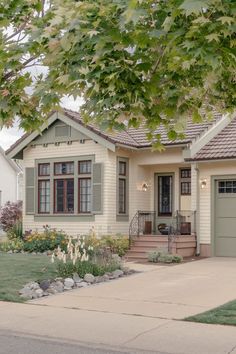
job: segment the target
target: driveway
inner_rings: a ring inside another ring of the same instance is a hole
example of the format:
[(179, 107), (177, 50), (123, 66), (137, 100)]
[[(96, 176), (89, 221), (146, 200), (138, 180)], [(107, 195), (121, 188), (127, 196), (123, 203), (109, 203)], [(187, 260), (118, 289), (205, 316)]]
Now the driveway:
[(111, 282), (101, 284), (24, 304), (14, 304), (0, 303), (0, 311), (1, 315), (0, 330), (14, 331), (21, 335), (25, 334), (63, 340), (72, 343), (89, 343), (95, 345), (103, 345), (107, 348), (128, 350), (134, 353), (138, 350), (178, 354), (220, 354), (227, 353), (236, 354), (236, 327), (209, 325), (179, 321), (185, 317), (199, 313), (220, 305), (236, 298), (236, 259), (224, 258), (211, 258), (181, 265), (164, 267), (160, 266), (134, 265), (140, 268), (145, 272)]
[(139, 315), (147, 317), (163, 318), (168, 319), (182, 319), (188, 316), (200, 313), (236, 298), (236, 258), (211, 258), (173, 266), (136, 265), (143, 273), (134, 275), (130, 277), (80, 290), (76, 290), (56, 296), (33, 301), (35, 303), (52, 307), (69, 308), (125, 314)]

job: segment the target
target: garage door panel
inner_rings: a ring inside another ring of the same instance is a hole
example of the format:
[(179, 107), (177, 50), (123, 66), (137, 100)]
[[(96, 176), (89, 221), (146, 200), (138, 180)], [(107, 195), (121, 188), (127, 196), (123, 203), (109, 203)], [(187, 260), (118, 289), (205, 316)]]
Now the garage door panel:
[(215, 226), (216, 237), (221, 237), (225, 238), (230, 237), (236, 238), (236, 218), (217, 218), (216, 221), (216, 228)]
[(217, 240), (215, 251), (215, 255), (218, 256), (236, 257), (236, 238), (224, 238), (218, 237)]
[(236, 199), (234, 195), (233, 197), (221, 198), (217, 198), (216, 207), (216, 218), (221, 217), (228, 217), (235, 218), (236, 216)]

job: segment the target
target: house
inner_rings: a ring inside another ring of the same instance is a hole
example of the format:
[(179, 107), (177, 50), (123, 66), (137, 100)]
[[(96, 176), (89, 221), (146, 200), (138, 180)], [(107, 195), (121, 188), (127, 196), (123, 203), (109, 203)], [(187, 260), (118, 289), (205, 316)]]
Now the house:
[(4, 205), (8, 201), (15, 202), (22, 199), (22, 170), (19, 164), (11, 159), (6, 155), (4, 150), (0, 146), (0, 207)]
[(172, 239), (165, 234), (176, 235), (174, 250), (187, 256), (196, 253), (205, 256), (236, 256), (236, 121), (215, 113), (214, 121), (198, 124), (188, 123), (184, 140), (169, 141), (164, 128), (159, 128), (165, 148), (164, 152), (152, 151), (151, 143), (146, 139), (146, 130), (142, 128), (136, 129), (132, 128), (114, 134), (102, 132), (94, 125), (85, 125), (77, 112), (65, 109), (59, 112), (53, 112), (42, 127), (42, 133), (36, 132), (26, 134), (7, 151), (8, 158), (22, 159), (24, 168), (24, 214), (23, 218), (24, 230), (35, 229), (41, 230), (44, 224), (63, 230), (72, 235), (86, 234), (93, 226), (98, 235), (118, 233), (133, 236), (135, 241), (142, 242), (149, 241), (152, 245)]

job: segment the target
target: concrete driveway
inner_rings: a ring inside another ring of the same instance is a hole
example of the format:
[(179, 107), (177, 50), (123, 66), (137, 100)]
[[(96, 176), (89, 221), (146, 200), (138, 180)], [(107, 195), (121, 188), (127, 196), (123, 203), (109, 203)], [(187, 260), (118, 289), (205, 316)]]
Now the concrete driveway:
[(236, 298), (236, 259), (224, 258), (211, 258), (181, 265), (165, 267), (155, 266), (136, 266), (142, 268), (145, 272), (111, 282), (97, 285), (88, 288), (75, 290), (67, 293), (31, 302), (27, 304), (14, 304), (0, 303), (0, 311), (1, 315), (0, 330), (14, 331), (23, 334), (58, 339), (72, 343), (78, 342), (120, 349), (136, 354), (137, 350), (149, 351), (178, 354), (222, 354), (227, 353), (236, 354), (236, 327), (199, 324), (179, 321), (185, 317), (208, 310)]
[(182, 319), (188, 316), (199, 313), (220, 305), (236, 298), (236, 258), (211, 258), (173, 266), (136, 265), (143, 273), (120, 279), (119, 280), (83, 289), (71, 291), (60, 295), (34, 301), (32, 303), (54, 307), (80, 309), (94, 311), (99, 311), (124, 314), (141, 315), (147, 317), (152, 317), (170, 319)]

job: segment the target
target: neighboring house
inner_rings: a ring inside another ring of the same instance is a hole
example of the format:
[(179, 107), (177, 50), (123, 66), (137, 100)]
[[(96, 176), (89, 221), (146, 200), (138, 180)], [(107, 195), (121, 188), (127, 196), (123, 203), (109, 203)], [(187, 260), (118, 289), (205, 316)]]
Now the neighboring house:
[(22, 182), (23, 178), (22, 175), (22, 170), (19, 164), (7, 157), (4, 150), (0, 146), (0, 207), (4, 205), (8, 201), (15, 202), (22, 199)]
[[(74, 235), (86, 233), (93, 227), (99, 235), (119, 233), (123, 234), (140, 235), (172, 232), (183, 234), (196, 234), (197, 238), (196, 252), (204, 256), (216, 255), (221, 256), (236, 256), (236, 121), (216, 114), (213, 122), (198, 124), (188, 123), (184, 140), (169, 141), (164, 128), (159, 128), (165, 148), (164, 152), (153, 151), (150, 143), (146, 137), (146, 129), (132, 129), (114, 134), (106, 133), (91, 125), (84, 125), (78, 113), (66, 109), (62, 112), (55, 112), (48, 118), (48, 124), (43, 126), (41, 135), (37, 132), (26, 134), (6, 152), (9, 158), (22, 159), (25, 173), (24, 187), (25, 191), (24, 216), (24, 229), (41, 229), (46, 224), (56, 228), (65, 230), (68, 234)], [(187, 248), (185, 235), (183, 246)]]

